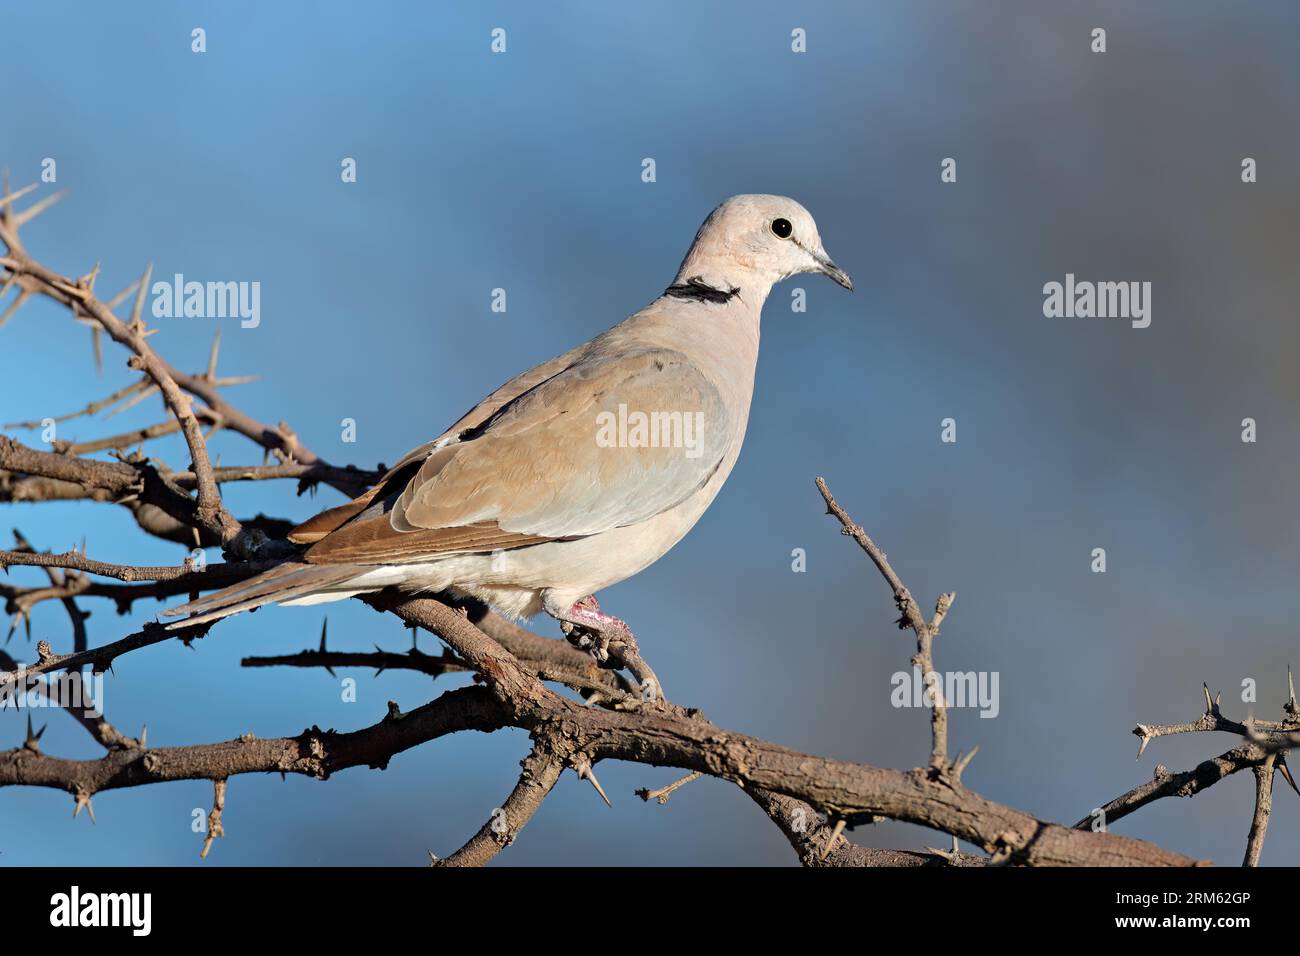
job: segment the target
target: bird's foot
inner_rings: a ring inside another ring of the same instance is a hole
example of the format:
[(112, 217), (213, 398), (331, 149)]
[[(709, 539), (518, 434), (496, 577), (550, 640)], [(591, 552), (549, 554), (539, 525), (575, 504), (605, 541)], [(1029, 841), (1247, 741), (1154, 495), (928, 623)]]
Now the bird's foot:
[(626, 668), (638, 682), (644, 700), (655, 700), (663, 697), (662, 686), (652, 668), (641, 657), (636, 639), (626, 622), (600, 610), (599, 604), (593, 594), (565, 608), (546, 606), (546, 611), (558, 620), (566, 637), (576, 648), (587, 651), (601, 667), (612, 669)]
[(611, 646), (616, 643), (638, 650), (636, 639), (625, 621), (601, 611), (599, 604), (593, 594), (574, 604), (566, 611), (566, 616), (559, 620), (570, 641), (580, 648), (588, 650), (599, 664), (609, 667)]

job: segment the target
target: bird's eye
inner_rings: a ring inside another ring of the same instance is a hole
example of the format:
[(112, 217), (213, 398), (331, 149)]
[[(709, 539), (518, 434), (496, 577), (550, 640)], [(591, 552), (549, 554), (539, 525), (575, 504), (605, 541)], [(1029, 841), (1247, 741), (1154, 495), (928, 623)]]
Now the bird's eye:
[(786, 218), (777, 218), (772, 221), (771, 226), (772, 231), (778, 238), (789, 238), (792, 234), (793, 229), (791, 223)]

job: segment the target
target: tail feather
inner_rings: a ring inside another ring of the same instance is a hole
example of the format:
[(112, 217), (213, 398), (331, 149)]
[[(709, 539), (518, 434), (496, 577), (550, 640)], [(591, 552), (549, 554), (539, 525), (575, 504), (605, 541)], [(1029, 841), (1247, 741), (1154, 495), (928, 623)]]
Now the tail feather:
[(335, 590), (365, 570), (349, 565), (311, 565), (294, 562), (285, 563), (244, 581), (195, 600), (160, 612), (164, 616), (191, 615), (183, 620), (167, 624), (168, 630), (212, 621), (269, 604), (305, 598)]

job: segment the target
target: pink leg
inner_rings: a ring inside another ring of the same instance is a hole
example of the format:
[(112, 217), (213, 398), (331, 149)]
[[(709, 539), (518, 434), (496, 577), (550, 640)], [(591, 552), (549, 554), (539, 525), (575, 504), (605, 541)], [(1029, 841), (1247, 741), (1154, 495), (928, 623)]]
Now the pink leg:
[(591, 595), (566, 607), (556, 604), (547, 594), (544, 598), (544, 607), (548, 614), (560, 621), (565, 634), (577, 646), (587, 649), (599, 664), (606, 667), (626, 667), (641, 685), (647, 700), (662, 697), (662, 688), (655, 673), (640, 656), (636, 639), (628, 625), (621, 619), (601, 611), (595, 596)]
[(565, 618), (572, 623), (587, 625), (597, 630), (605, 630), (614, 629), (625, 632), (630, 638), (632, 633), (628, 625), (623, 620), (611, 615), (602, 612), (594, 594), (574, 604), (565, 611)]

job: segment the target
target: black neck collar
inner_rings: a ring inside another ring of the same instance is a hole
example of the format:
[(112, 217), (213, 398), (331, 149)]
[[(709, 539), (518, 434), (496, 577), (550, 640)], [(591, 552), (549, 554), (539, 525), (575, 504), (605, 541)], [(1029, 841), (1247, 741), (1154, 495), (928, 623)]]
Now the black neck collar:
[(738, 296), (740, 291), (739, 287), (719, 288), (714, 286), (705, 281), (703, 277), (698, 275), (690, 277), (683, 283), (677, 283), (666, 288), (665, 295), (675, 298), (719, 304), (723, 304)]

